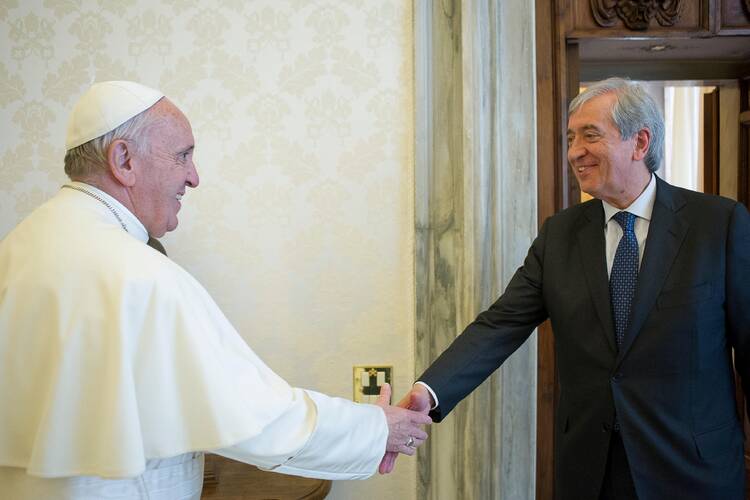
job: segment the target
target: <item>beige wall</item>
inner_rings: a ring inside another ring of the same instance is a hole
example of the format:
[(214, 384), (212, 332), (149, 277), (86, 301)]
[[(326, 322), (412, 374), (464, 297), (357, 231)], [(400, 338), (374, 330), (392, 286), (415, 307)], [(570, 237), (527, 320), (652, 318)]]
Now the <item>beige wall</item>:
[[(62, 169), (64, 129), (69, 109), (92, 80), (133, 79), (164, 90), (193, 121), (201, 186), (185, 197), (178, 230), (162, 239), (171, 257), (193, 273), (206, 287), (245, 339), (270, 365), (293, 384), (351, 398), (353, 363), (394, 364), (396, 397), (408, 389), (413, 377), (414, 284), (413, 244), (413, 152), (412, 3), (405, 0), (233, 0), (7, 1), (0, 4), (0, 237), (66, 181)], [(414, 460), (401, 459), (395, 476), (335, 485), (330, 498), (415, 498)]]

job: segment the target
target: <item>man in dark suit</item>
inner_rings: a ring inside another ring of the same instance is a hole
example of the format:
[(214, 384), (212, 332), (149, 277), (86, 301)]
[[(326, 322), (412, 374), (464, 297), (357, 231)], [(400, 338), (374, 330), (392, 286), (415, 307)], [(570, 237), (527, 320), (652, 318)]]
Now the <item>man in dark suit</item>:
[[(556, 497), (564, 499), (744, 499), (743, 437), (736, 407), (732, 357), (745, 387), (750, 383), (750, 219), (745, 207), (731, 200), (674, 187), (653, 175), (663, 156), (664, 122), (653, 100), (639, 84), (620, 79), (610, 79), (591, 86), (570, 104), (567, 157), (582, 190), (596, 198), (558, 213), (547, 220), (502, 296), (476, 319), (426, 371), (401, 403), (427, 412), (439, 422), (528, 338), (536, 326), (550, 317), (555, 338), (560, 394), (556, 421)], [(380, 469), (386, 473), (394, 464), (387, 455)]]

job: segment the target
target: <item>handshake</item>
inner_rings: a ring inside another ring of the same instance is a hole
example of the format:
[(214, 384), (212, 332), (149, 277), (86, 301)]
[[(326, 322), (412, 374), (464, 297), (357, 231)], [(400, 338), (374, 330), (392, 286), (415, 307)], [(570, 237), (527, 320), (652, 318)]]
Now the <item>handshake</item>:
[(383, 385), (376, 405), (381, 407), (385, 414), (389, 430), (386, 446), (386, 452), (379, 466), (379, 472), (385, 475), (393, 470), (398, 453), (413, 455), (418, 447), (427, 439), (428, 435), (421, 427), (433, 421), (427, 414), (434, 404), (432, 397), (427, 389), (419, 384), (415, 384), (407, 395), (395, 406), (390, 406), (391, 390), (390, 384)]

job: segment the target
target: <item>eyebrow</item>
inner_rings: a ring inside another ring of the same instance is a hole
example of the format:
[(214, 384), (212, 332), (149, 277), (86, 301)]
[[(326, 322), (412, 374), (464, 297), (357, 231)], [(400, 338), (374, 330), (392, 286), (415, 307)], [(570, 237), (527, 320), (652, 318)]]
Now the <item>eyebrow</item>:
[[(600, 128), (595, 125), (591, 124), (587, 124), (580, 127), (578, 128), (585, 132), (586, 131), (593, 130), (599, 132), (601, 131)], [(567, 129), (567, 135), (570, 135), (575, 133), (574, 129), (570, 129)]]

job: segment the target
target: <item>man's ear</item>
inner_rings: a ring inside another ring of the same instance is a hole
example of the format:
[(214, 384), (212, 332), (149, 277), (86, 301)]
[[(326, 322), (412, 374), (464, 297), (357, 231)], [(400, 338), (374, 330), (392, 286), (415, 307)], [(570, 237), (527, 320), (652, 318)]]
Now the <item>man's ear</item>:
[(106, 153), (108, 168), (113, 177), (122, 185), (126, 187), (132, 187), (135, 183), (136, 178), (134, 168), (132, 156), (128, 142), (122, 139), (117, 139), (110, 144)]
[(650, 131), (644, 128), (638, 131), (636, 135), (635, 146), (633, 157), (634, 160), (639, 161), (644, 159), (649, 149), (650, 145)]

